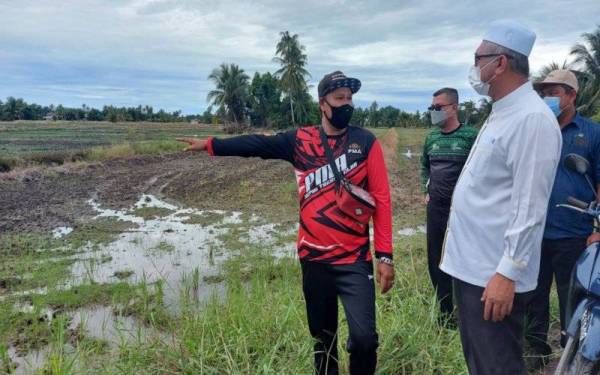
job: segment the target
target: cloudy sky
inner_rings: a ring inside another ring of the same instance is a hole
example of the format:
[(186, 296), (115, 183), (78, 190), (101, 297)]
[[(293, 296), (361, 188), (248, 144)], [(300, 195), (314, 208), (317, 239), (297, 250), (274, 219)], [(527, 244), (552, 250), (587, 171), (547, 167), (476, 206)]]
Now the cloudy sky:
[(186, 113), (200, 113), (207, 107), (206, 96), (212, 86), (206, 76), (222, 62), (239, 64), (251, 77), (256, 72), (275, 71), (278, 67), (272, 61), (280, 30), (298, 34), (306, 48), (313, 96), (319, 79), (325, 73), (339, 69), (362, 80), (364, 86), (354, 99), (358, 105), (365, 106), (374, 100), (383, 105), (389, 104), (409, 111), (422, 110), (428, 106), (433, 91), (442, 86), (456, 86), (464, 99), (478, 97), (465, 80), (473, 55), (487, 24), (498, 18), (514, 18), (531, 27), (539, 36), (530, 59), (533, 72), (551, 61), (564, 62), (573, 43), (581, 41), (581, 33), (594, 31), (600, 23), (600, 0), (560, 1), (487, 0), (455, 2), (444, 0), (394, 1), (361, 1), (327, 0), (276, 1), (96, 0), (58, 1), (0, 0), (0, 99), (13, 96), (41, 104), (87, 105), (97, 107), (107, 104), (126, 106), (145, 104), (169, 110), (181, 109)]

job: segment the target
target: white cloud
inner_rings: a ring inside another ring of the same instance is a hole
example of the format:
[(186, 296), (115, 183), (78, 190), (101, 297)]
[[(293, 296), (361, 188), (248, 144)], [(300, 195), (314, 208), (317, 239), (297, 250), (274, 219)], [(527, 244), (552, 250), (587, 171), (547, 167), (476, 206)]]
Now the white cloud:
[[(338, 68), (358, 76), (363, 82), (362, 100), (379, 99), (408, 109), (417, 108), (418, 100), (429, 101), (428, 95), (421, 97), (404, 94), (411, 92), (428, 92), (442, 86), (454, 86), (469, 92), (465, 77), (474, 51), (487, 24), (493, 19), (514, 16), (534, 29), (539, 36), (530, 61), (533, 71), (552, 61), (562, 63), (574, 43), (580, 40), (581, 33), (594, 30), (600, 10), (597, 0), (551, 2), (532, 0), (525, 6), (518, 0), (449, 3), (445, 0), (421, 1), (381, 1), (306, 0), (302, 1), (133, 0), (125, 1), (80, 0), (46, 1), (25, 0), (17, 2), (0, 1), (0, 97), (11, 95), (31, 99), (59, 100), (68, 105), (78, 105), (82, 98), (97, 104), (121, 103), (125, 105), (149, 104), (173, 110), (181, 107), (187, 112), (200, 112), (206, 105), (205, 98), (212, 85), (205, 78), (222, 62), (236, 62), (250, 74), (277, 70), (272, 60), (280, 31), (287, 30), (300, 35), (300, 41), (305, 45), (313, 84), (325, 73)], [(126, 87), (127, 91), (102, 91), (102, 87)]]

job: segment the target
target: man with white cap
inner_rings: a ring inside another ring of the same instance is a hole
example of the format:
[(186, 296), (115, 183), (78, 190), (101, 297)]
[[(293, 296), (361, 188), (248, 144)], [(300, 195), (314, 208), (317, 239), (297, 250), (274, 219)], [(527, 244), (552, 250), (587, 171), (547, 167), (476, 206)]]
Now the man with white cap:
[[(537, 288), (527, 307), (527, 340), (535, 355), (551, 355), (551, 349), (547, 342), (549, 323), (549, 299), (553, 276), (556, 281), (559, 304), (561, 332), (565, 330), (565, 315), (571, 271), (586, 246), (586, 239), (593, 232), (593, 219), (555, 205), (567, 202), (567, 198), (571, 196), (586, 202), (594, 201), (595, 196), (584, 176), (569, 170), (561, 162), (558, 167), (550, 199), (543, 240), (541, 247), (541, 260)], [(562, 159), (569, 154), (577, 154), (587, 159), (593, 167), (586, 173), (600, 194), (600, 150), (600, 126), (589, 119), (585, 118), (577, 111), (575, 103), (579, 87), (576, 76), (570, 70), (554, 70), (542, 81), (533, 85), (557, 117), (562, 135)], [(531, 366), (540, 367), (544, 364), (540, 357), (531, 357), (535, 359)], [(566, 336), (561, 333), (561, 345), (566, 345)]]
[(492, 111), (479, 133), (453, 194), (451, 211), (440, 269), (453, 277), (462, 347), (470, 374), (526, 374), (522, 353), (522, 337), (527, 293), (535, 289), (539, 265), (541, 243), (549, 198), (560, 156), (561, 136), (556, 117), (533, 89), (530, 82), (528, 57), (535, 41), (535, 34), (519, 23), (507, 20), (493, 23), (476, 51), (469, 79), (472, 86), (480, 94), (489, 96), (493, 99)]

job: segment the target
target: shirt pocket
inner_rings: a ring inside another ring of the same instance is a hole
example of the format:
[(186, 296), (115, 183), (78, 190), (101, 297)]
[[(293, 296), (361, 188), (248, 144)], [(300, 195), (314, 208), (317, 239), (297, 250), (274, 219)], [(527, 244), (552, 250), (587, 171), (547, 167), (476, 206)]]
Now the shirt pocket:
[(472, 186), (477, 182), (485, 179), (493, 167), (492, 163), (492, 159), (494, 155), (496, 146), (495, 144), (496, 138), (484, 135), (477, 145), (475, 149), (468, 167), (467, 170), (470, 176), (470, 185)]

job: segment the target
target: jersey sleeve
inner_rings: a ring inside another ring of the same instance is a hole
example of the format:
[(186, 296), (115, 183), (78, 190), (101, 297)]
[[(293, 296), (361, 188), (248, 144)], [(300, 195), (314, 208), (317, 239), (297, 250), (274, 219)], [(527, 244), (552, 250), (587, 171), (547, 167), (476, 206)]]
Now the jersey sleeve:
[(371, 148), (367, 159), (368, 177), (368, 189), (370, 193), (374, 198), (376, 205), (375, 212), (373, 216), (374, 230), (374, 244), (376, 257), (384, 256), (392, 258), (393, 249), (392, 248), (392, 220), (391, 201), (387, 171), (383, 154), (382, 148), (378, 140), (375, 140)]
[(207, 144), (207, 150), (210, 155), (217, 156), (259, 157), (265, 159), (278, 159), (285, 160), (292, 163), (295, 144), (296, 129), (283, 133), (279, 133), (275, 135), (245, 135), (222, 139), (210, 137)]

